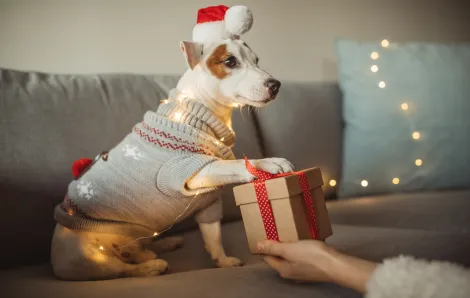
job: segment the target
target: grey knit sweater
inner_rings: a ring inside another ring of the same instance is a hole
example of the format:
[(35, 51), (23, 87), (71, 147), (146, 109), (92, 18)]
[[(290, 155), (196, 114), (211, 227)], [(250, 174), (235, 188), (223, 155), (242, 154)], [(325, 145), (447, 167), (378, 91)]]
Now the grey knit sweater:
[(195, 101), (185, 98), (175, 90), (171, 90), (168, 102), (159, 106), (156, 112), (150, 111), (146, 112), (143, 121), (135, 125), (132, 130), (122, 141), (109, 151), (106, 157), (97, 157), (91, 166), (77, 179), (70, 183), (64, 201), (55, 208), (55, 218), (57, 222), (71, 229), (136, 236), (148, 236), (168, 228), (187, 207), (195, 195), (200, 193), (178, 222), (195, 213), (197, 222), (210, 222), (218, 220), (222, 217), (220, 194), (217, 188), (207, 188), (202, 185), (199, 190), (189, 190), (185, 183), (200, 170), (217, 159), (235, 159), (231, 149), (235, 141), (235, 136), (232, 130), (215, 116), (210, 109)]

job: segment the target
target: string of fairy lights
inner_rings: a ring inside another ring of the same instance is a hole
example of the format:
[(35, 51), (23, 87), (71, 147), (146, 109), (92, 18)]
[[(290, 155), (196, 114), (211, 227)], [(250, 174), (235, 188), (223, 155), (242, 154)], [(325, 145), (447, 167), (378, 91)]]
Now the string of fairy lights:
[[(422, 136), (422, 132), (415, 130), (415, 126), (410, 116), (412, 108), (412, 104), (408, 101), (405, 100), (400, 103), (399, 107), (407, 118), (410, 124), (410, 136), (413, 141), (419, 141)], [(379, 67), (378, 62), (380, 61), (381, 55), (378, 51), (374, 51), (370, 53), (370, 58), (373, 64), (370, 66), (370, 70), (372, 73), (380, 75)], [(386, 49), (390, 47), (391, 45), (390, 41), (384, 38), (380, 43), (381, 48)], [(387, 87), (387, 83), (383, 80), (379, 79), (377, 83), (378, 88), (383, 89)], [(422, 158), (417, 158), (413, 161), (416, 167), (420, 167), (424, 164)], [(392, 178), (391, 182), (394, 186), (400, 184), (400, 177), (397, 176)], [(359, 183), (363, 188), (368, 187), (369, 183), (366, 179), (359, 181)], [(329, 181), (329, 186), (334, 187), (338, 183), (333, 179)]]
[[(184, 209), (173, 221), (168, 227), (161, 231), (156, 231), (151, 235), (137, 238), (128, 243), (116, 247), (121, 248), (126, 247), (138, 241), (157, 237), (171, 229), (186, 213), (192, 205), (194, 201), (199, 195), (201, 190), (204, 186), (202, 181), (195, 195), (191, 199), (188, 204)], [(223, 146), (224, 136), (219, 141), (215, 138), (208, 136), (202, 134), (191, 126), (187, 124), (185, 124), (189, 129), (196, 133), (198, 137), (200, 137), (206, 141), (215, 143), (218, 148)], [(175, 110), (169, 117), (174, 121), (181, 123), (183, 112), (179, 110)], [(182, 93), (180, 93), (173, 99), (181, 103), (187, 97)], [(170, 99), (165, 99), (160, 101), (161, 104), (166, 104), (170, 103)], [(241, 104), (234, 103), (231, 105), (235, 108), (244, 106)], [(97, 246), (101, 251), (105, 251), (107, 249), (102, 245)], [(210, 172), (212, 164), (211, 162), (208, 171)], [(230, 126), (229, 126), (230, 131), (234, 132)]]

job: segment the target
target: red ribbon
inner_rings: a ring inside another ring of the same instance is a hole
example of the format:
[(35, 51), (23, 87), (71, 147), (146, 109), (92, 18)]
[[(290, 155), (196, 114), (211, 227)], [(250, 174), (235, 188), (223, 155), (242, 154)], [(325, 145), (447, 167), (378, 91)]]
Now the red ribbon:
[(318, 228), (316, 219), (314, 203), (310, 193), (310, 187), (306, 176), (304, 172), (296, 172), (277, 174), (273, 174), (257, 169), (248, 161), (247, 157), (245, 157), (245, 162), (248, 172), (257, 178), (254, 182), (255, 190), (261, 214), (267, 237), (270, 240), (279, 241), (279, 237), (272, 208), (268, 198), (265, 182), (267, 180), (294, 175), (298, 176), (300, 185), (303, 193), (304, 202), (306, 207), (309, 219), (309, 226), (313, 239), (317, 239), (318, 232)]

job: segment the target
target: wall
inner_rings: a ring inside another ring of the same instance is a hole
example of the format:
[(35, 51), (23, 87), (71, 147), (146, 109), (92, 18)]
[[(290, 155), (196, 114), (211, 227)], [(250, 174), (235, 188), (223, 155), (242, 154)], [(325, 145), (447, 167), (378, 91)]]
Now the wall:
[[(146, 73), (181, 74), (186, 66), (179, 51), (178, 43), (182, 39), (190, 39), (192, 27), (195, 22), (197, 9), (202, 6), (220, 4), (219, 1), (172, 0), (0, 0), (0, 67), (63, 73), (125, 72)], [(245, 4), (252, 8), (255, 18), (254, 26), (245, 39), (260, 57), (261, 66), (280, 79), (308, 81), (328, 81), (336, 79), (333, 46), (335, 37), (345, 37), (364, 40), (380, 40), (387, 37), (392, 41), (422, 40), (427, 41), (455, 41), (470, 40), (470, 21), (468, 10), (463, 7), (467, 1), (399, 0), (243, 0), (236, 1), (225, 0), (224, 5)]]

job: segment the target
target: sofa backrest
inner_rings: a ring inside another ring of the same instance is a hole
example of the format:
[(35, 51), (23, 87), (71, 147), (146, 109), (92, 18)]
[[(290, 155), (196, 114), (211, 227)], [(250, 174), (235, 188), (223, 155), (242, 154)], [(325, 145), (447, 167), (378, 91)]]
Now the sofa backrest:
[[(177, 85), (178, 76), (112, 75), (55, 75), (32, 72), (24, 72), (0, 69), (0, 196), (2, 204), (0, 211), (0, 234), (5, 245), (0, 256), (0, 268), (48, 260), (51, 237), (54, 226), (53, 209), (64, 197), (68, 184), (72, 180), (71, 167), (74, 160), (84, 157), (93, 158), (102, 151), (110, 149), (128, 133), (134, 124), (141, 120), (145, 111), (155, 110), (161, 100), (166, 98), (169, 90)], [(233, 128), (237, 132), (238, 144), (235, 154), (240, 158), (243, 152), (254, 158), (262, 158), (261, 151), (257, 139), (256, 127), (250, 116), (234, 112)], [(240, 218), (239, 209), (235, 206), (231, 188), (227, 187), (225, 191), (228, 197), (224, 208), (226, 220)], [(178, 230), (196, 227), (192, 218), (174, 228)]]
[(341, 113), (342, 106), (341, 93), (337, 83), (322, 83), (318, 82), (306, 83), (283, 82), (277, 99), (264, 109), (255, 114), (256, 120), (259, 124), (262, 148), (267, 156), (276, 156), (286, 158), (292, 162), (296, 169), (301, 169), (313, 167), (317, 167), (321, 169), (324, 182), (324, 190), (327, 198), (335, 197), (336, 189), (329, 185), (330, 180), (338, 181), (341, 173), (341, 155), (343, 123)]
[[(161, 100), (166, 98), (169, 90), (176, 86), (179, 77), (123, 74), (93, 75), (58, 75), (0, 69), (0, 197), (2, 204), (0, 211), (0, 233), (3, 243), (8, 243), (0, 256), (0, 268), (44, 261), (48, 260), (51, 239), (54, 227), (53, 208), (62, 201), (72, 176), (71, 167), (74, 160), (84, 157), (92, 158), (102, 151), (110, 149), (127, 134), (135, 123), (141, 120), (145, 111), (156, 109)], [(282, 84), (280, 98), (266, 108), (249, 112), (245, 109), (233, 113), (233, 127), (237, 137), (237, 144), (233, 150), (237, 158), (242, 158), (244, 154), (254, 159), (270, 156), (287, 157), (298, 168), (321, 166), (325, 180), (339, 176), (341, 129), (339, 92), (335, 84), (300, 84), (287, 82)], [(240, 212), (233, 198), (232, 186), (224, 187), (224, 220), (240, 219)], [(191, 218), (173, 228), (170, 233), (197, 227)], [(328, 195), (335, 194), (329, 190)]]

